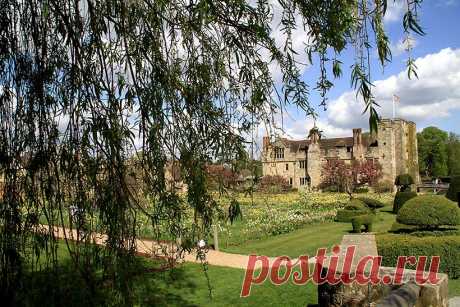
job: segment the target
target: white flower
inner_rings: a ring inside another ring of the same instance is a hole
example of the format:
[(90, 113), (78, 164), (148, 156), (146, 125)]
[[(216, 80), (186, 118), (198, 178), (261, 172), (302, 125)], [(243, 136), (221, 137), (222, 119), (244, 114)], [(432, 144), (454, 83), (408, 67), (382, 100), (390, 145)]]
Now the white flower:
[(206, 243), (202, 238), (197, 244), (199, 248), (204, 248), (206, 245)]

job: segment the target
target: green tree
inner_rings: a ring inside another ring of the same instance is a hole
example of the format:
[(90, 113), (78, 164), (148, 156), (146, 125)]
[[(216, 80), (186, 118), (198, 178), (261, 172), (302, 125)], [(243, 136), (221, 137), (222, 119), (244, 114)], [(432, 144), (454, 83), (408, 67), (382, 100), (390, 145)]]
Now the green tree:
[(449, 137), (447, 144), (447, 152), (448, 162), (447, 160), (448, 167), (448, 171), (450, 176), (455, 175), (460, 175), (460, 136), (457, 134), (450, 132)]
[[(58, 280), (56, 238), (48, 227), (39, 232), (39, 222), (62, 226), (71, 205), (77, 208), (82, 218), (78, 223), (79, 233), (102, 232), (107, 236), (105, 248), (95, 247), (87, 235), (79, 236), (76, 244), (69, 244), (76, 274), (84, 279), (90, 292), (102, 285), (111, 285), (113, 301), (92, 303), (96, 305), (132, 305), (132, 282), (138, 218), (141, 213), (149, 222), (156, 239), (181, 237), (179, 251), (196, 249), (196, 241), (208, 237), (218, 206), (206, 183), (206, 164), (220, 157), (234, 157), (242, 136), (251, 135), (257, 123), (269, 121), (274, 112), (282, 112), (287, 105), (297, 106), (308, 115), (315, 115), (315, 104), (310, 104), (310, 89), (318, 90), (324, 107), (334, 78), (341, 77), (341, 58), (343, 50), (353, 49), (355, 54), (351, 75), (352, 84), (365, 103), (364, 108), (368, 112), (371, 131), (375, 131), (378, 119), (375, 100), (372, 94), (370, 58), (375, 45), (382, 67), (391, 59), (390, 45), (383, 24), (388, 0), (305, 0), (278, 0), (275, 6), (267, 0), (249, 1), (183, 0), (92, 0), (82, 1), (52, 0), (40, 1), (0, 0), (0, 168), (4, 176), (4, 190), (0, 213), (0, 296), (4, 305), (18, 305), (21, 295), (28, 292), (25, 269), (39, 270), (43, 267), (53, 274), (49, 279)], [(423, 34), (417, 14), (420, 1), (407, 0), (402, 24), (405, 34)], [(188, 187), (185, 199), (167, 187), (166, 169), (169, 162), (179, 166), (181, 177)], [(142, 151), (136, 194), (127, 184), (128, 160), (137, 151)], [(299, 55), (304, 63), (317, 63), (320, 67), (317, 82), (307, 84), (301, 74)], [(293, 31), (304, 28), (309, 42), (302, 57), (294, 48)], [(284, 42), (280, 45), (273, 28), (274, 6), (278, 11)], [(273, 64), (278, 67), (282, 76), (281, 84), (276, 84), (269, 71)], [(184, 205), (193, 211), (192, 225), (185, 225)], [(415, 74), (414, 60), (409, 57), (407, 64), (409, 77)], [(56, 297), (57, 305), (66, 300)]]
[(447, 148), (446, 144), (448, 139), (448, 133), (436, 127), (427, 127), (417, 134), (420, 173), (428, 177), (443, 176), (448, 175), (448, 161)]

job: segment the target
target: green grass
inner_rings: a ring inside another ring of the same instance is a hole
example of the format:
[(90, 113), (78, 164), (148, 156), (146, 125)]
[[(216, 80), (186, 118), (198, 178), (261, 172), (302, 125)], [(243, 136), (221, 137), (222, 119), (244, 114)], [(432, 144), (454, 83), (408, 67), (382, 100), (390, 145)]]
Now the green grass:
[[(280, 286), (275, 286), (267, 279), (263, 285), (253, 285), (250, 297), (240, 298), (241, 287), (245, 272), (240, 269), (210, 266), (207, 271), (212, 289), (212, 297), (209, 296), (208, 282), (201, 264), (185, 263), (172, 270), (164, 271), (151, 271), (158, 267), (158, 262), (138, 257), (139, 261), (130, 274), (134, 274), (134, 284), (132, 290), (132, 303), (136, 306), (277, 306), (285, 305), (292, 306), (315, 306), (317, 302), (317, 287), (310, 282), (303, 286), (298, 286), (290, 282)], [(22, 291), (21, 303), (25, 306), (60, 306), (64, 304), (68, 307), (73, 306), (88, 306), (91, 302), (103, 306), (113, 303), (116, 299), (109, 283), (101, 283), (100, 272), (95, 275), (97, 288), (92, 294), (85, 286), (85, 282), (80, 274), (74, 268), (64, 243), (60, 243), (58, 251), (60, 265), (58, 271), (41, 271), (28, 274), (27, 291)]]
[[(227, 252), (243, 254), (254, 254), (272, 256), (287, 255), (291, 257), (296, 257), (303, 254), (312, 255), (316, 254), (317, 249), (321, 247), (325, 247), (329, 248), (334, 245), (340, 243), (343, 235), (351, 233), (352, 227), (351, 223), (326, 222), (309, 225), (301, 229), (285, 234), (274, 236), (264, 239), (248, 241), (240, 245), (231, 245), (227, 247), (221, 243), (220, 249)], [(395, 216), (391, 212), (391, 207), (387, 206), (378, 212), (373, 226), (374, 232), (387, 232), (395, 221)]]
[(460, 296), (460, 279), (449, 279), (448, 282), (449, 293), (449, 297), (451, 297)]
[[(309, 303), (313, 305), (317, 303), (317, 288), (311, 282), (303, 286), (297, 286), (290, 282), (280, 286), (276, 286), (272, 284), (267, 280), (263, 285), (256, 285), (251, 288), (251, 295), (246, 298), (240, 298), (241, 287), (244, 274), (244, 270), (211, 266), (208, 272), (212, 288), (212, 299), (210, 299), (206, 279), (201, 266), (196, 264), (186, 264), (177, 270), (176, 274), (179, 274), (182, 283), (187, 280), (186, 288), (182, 286), (178, 287), (171, 279), (171, 277), (164, 277), (160, 282), (165, 287), (167, 287), (170, 294), (180, 296), (181, 300), (186, 302), (186, 305), (211, 306), (307, 306)], [(170, 300), (167, 305), (174, 305)], [(158, 279), (154, 282), (158, 283)]]

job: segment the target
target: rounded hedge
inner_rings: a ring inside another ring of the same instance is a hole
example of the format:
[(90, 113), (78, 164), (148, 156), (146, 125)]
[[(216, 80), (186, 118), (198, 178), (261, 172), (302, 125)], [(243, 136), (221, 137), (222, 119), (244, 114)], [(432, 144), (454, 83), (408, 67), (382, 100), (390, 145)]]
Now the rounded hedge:
[(340, 222), (351, 222), (353, 217), (363, 215), (370, 213), (369, 209), (357, 210), (348, 210), (342, 209), (344, 210), (338, 210), (336, 216), (335, 221)]
[(399, 186), (400, 187), (400, 191), (405, 191), (411, 188), (410, 187), (410, 186), (415, 183), (414, 180), (411, 175), (407, 174), (400, 174), (402, 175), (398, 175), (395, 179), (395, 185)]
[(397, 214), (404, 204), (409, 200), (415, 197), (417, 197), (417, 192), (407, 191), (404, 192), (398, 191), (395, 196), (394, 202), (393, 205), (393, 213)]
[(352, 224), (354, 233), (361, 233), (361, 229), (364, 224), (365, 228), (365, 232), (372, 232), (372, 225), (374, 221), (374, 214), (365, 214), (367, 215), (362, 215), (356, 216), (351, 219)]
[(460, 192), (460, 176), (452, 176), (448, 191), (447, 192), (446, 197), (453, 201), (455, 201), (460, 202), (459, 196)]
[(368, 207), (372, 209), (377, 209), (382, 208), (386, 205), (384, 203), (378, 200), (366, 197), (358, 197), (360, 198), (356, 198), (361, 201)]
[(400, 186), (410, 185), (414, 184), (414, 181), (411, 175), (409, 174), (400, 174), (402, 175), (398, 175), (395, 179), (395, 185)]
[(354, 198), (347, 203), (347, 204), (343, 210), (338, 210), (336, 216), (335, 221), (340, 222), (351, 222), (351, 219), (356, 216), (361, 215), (367, 214), (371, 211), (369, 209), (364, 202), (358, 199)]
[(436, 228), (440, 226), (455, 226), (460, 224), (460, 210), (457, 205), (457, 204), (442, 196), (436, 195), (421, 195), (413, 198), (407, 201), (401, 209), (398, 211), (397, 222), (402, 224), (418, 226), (422, 228)]
[(356, 198), (352, 198), (347, 204), (344, 209), (347, 210), (362, 210), (366, 209), (367, 206), (366, 205), (362, 200)]

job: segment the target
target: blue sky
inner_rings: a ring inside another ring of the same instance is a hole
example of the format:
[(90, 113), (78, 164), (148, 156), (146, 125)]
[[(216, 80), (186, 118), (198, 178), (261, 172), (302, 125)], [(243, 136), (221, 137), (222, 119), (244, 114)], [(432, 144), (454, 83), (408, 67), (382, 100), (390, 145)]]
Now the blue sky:
[[(411, 54), (417, 61), (419, 79), (408, 80), (405, 65), (408, 56), (403, 43), (404, 35), (402, 25), (404, 6), (400, 0), (395, 1), (389, 0), (389, 8), (384, 22), (391, 41), (393, 60), (383, 70), (379, 64), (376, 53), (372, 56), (372, 77), (375, 82), (374, 94), (381, 107), (378, 111), (382, 117), (392, 117), (392, 94), (399, 95), (400, 101), (396, 107), (396, 116), (415, 121), (419, 130), (431, 125), (437, 126), (444, 130), (460, 134), (460, 36), (457, 31), (460, 27), (460, 0), (425, 0), (422, 4), (420, 15), (421, 24), (426, 33), (426, 36), (413, 36)], [(350, 86), (350, 67), (353, 59), (353, 50), (346, 50), (341, 57), (344, 64), (342, 78), (334, 81), (335, 85), (328, 95), (329, 99), (328, 109), (324, 111), (318, 106), (319, 96), (312, 90), (310, 100), (319, 114), (317, 124), (324, 132), (326, 137), (349, 136), (353, 127), (360, 127), (367, 129), (367, 115), (361, 115), (363, 108), (362, 103), (356, 100), (355, 95)], [(286, 136), (297, 139), (306, 137), (306, 133), (313, 125), (313, 120), (294, 107), (289, 107), (283, 118), (282, 127)], [(303, 77), (309, 84), (314, 86), (318, 73), (317, 62), (313, 66), (305, 67)], [(299, 38), (306, 34), (298, 33)]]

